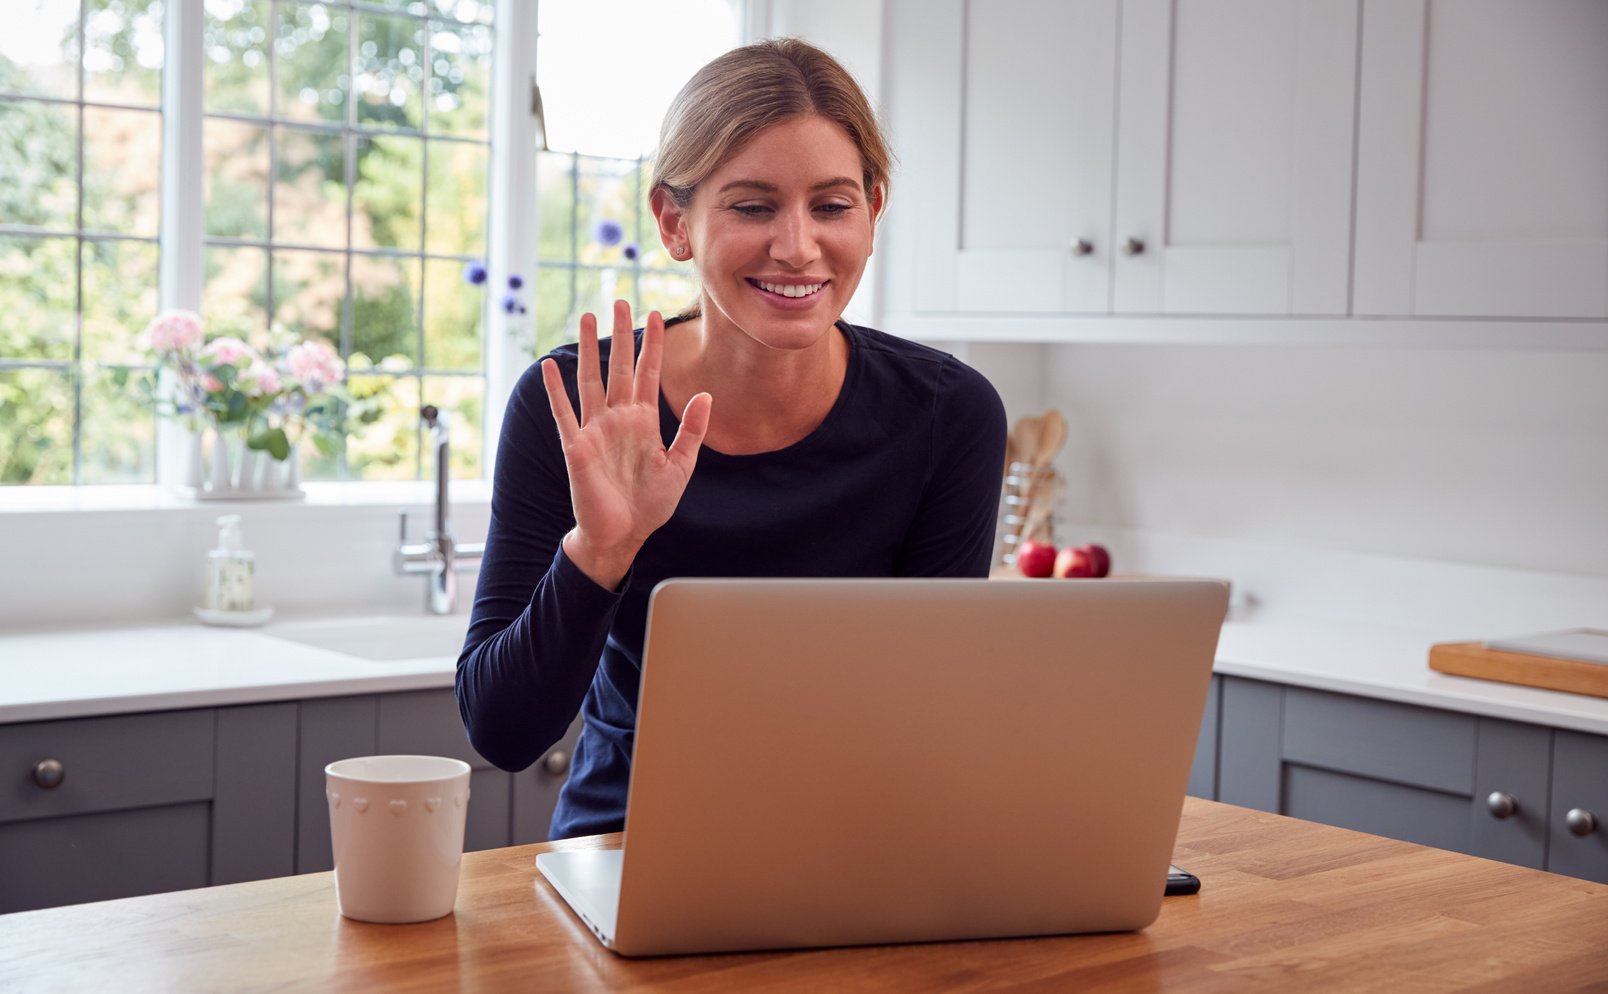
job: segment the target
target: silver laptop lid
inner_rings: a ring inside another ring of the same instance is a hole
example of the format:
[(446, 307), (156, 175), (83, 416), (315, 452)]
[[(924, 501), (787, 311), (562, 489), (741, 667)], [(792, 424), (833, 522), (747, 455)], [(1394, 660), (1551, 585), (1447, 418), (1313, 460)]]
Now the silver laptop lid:
[(1141, 928), (1158, 914), (1228, 592), (1219, 581), (1100, 580), (1025, 582), (950, 580), (676, 580), (659, 585), (651, 601), (614, 949), (629, 955), (1018, 936)]

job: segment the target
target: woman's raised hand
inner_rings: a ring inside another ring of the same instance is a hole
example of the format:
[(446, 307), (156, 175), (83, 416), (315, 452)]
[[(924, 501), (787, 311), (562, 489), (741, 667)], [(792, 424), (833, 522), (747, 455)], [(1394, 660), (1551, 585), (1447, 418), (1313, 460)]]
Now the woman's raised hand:
[(569, 559), (602, 586), (617, 588), (646, 538), (671, 517), (689, 481), (709, 420), (711, 395), (699, 392), (687, 403), (677, 435), (668, 449), (662, 443), (658, 405), (660, 372), (663, 354), (664, 322), (658, 311), (651, 312), (646, 322), (640, 359), (635, 359), (630, 307), (623, 299), (614, 304), (612, 345), (606, 390), (599, 370), (597, 321), (590, 312), (581, 317), (577, 376), (580, 410), (578, 421), (554, 360), (543, 360), (542, 376), (566, 460), (576, 527), (563, 539)]

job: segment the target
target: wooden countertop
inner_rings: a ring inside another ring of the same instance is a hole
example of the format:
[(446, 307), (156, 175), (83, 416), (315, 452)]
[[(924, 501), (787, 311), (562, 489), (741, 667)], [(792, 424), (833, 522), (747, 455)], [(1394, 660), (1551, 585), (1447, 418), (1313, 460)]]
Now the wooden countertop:
[(0, 989), (11, 990), (546, 990), (561, 991), (993, 990), (1382, 991), (1567, 991), (1608, 988), (1608, 886), (1192, 798), (1185, 805), (1175, 861), (1204, 878), (1201, 895), (1167, 898), (1158, 922), (1138, 933), (637, 960), (623, 959), (603, 950), (534, 869), (534, 854), (550, 848), (614, 848), (618, 835), (467, 854), (455, 915), (418, 925), (369, 925), (339, 918), (328, 873), (0, 916)]

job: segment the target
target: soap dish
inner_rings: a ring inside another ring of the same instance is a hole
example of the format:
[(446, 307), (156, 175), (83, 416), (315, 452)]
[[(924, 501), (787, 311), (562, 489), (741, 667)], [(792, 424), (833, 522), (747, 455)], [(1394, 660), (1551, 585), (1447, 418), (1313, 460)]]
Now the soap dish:
[(265, 606), (248, 611), (227, 611), (197, 607), (193, 609), (195, 616), (207, 625), (230, 627), (252, 627), (259, 626), (269, 621), (274, 612), (274, 608)]

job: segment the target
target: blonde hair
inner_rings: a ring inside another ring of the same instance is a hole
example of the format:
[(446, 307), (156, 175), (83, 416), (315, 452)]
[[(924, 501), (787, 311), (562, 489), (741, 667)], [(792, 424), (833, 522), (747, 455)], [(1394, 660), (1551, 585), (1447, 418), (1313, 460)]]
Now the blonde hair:
[(853, 141), (861, 158), (865, 196), (872, 199), (880, 191), (882, 204), (887, 200), (892, 157), (871, 105), (850, 73), (829, 54), (795, 37), (760, 41), (725, 53), (701, 68), (674, 98), (664, 119), (654, 169), (654, 189), (664, 188), (678, 207), (688, 207), (698, 186), (724, 162), (765, 129), (801, 115), (817, 114), (841, 126)]

